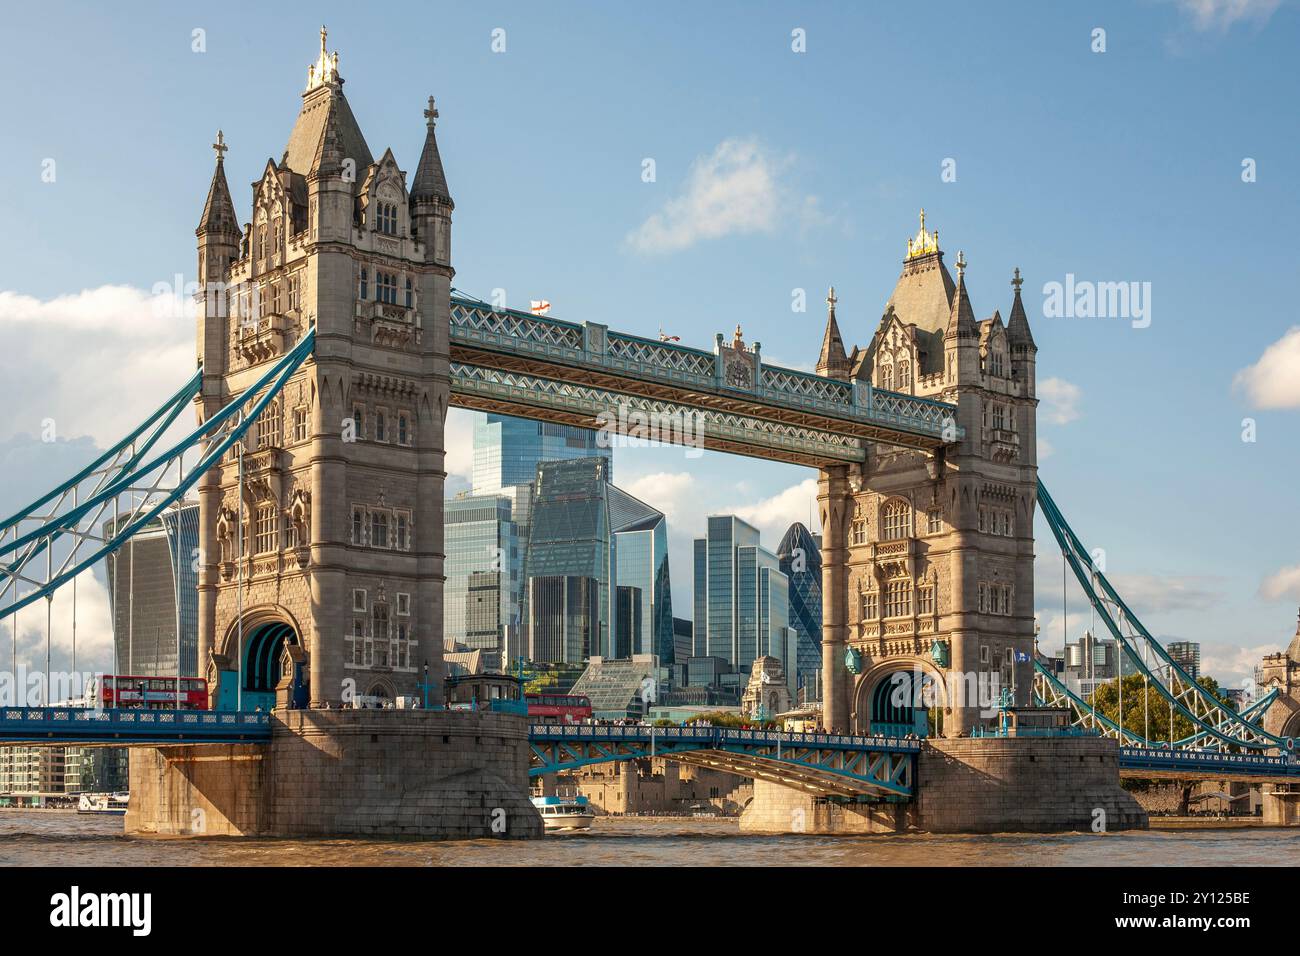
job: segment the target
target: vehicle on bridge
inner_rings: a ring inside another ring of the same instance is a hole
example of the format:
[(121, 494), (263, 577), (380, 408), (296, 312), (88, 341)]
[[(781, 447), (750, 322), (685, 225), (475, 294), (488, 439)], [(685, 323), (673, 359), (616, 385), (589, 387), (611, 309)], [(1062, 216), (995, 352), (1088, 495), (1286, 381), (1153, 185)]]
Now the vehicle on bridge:
[(582, 695), (538, 694), (526, 694), (525, 699), (528, 709), (528, 716), (533, 723), (550, 724), (577, 724), (591, 718), (593, 714), (590, 699)]
[(103, 709), (208, 710), (208, 687), (206, 679), (195, 677), (153, 677), (105, 674), (93, 676), (87, 684), (86, 703), (88, 707)]

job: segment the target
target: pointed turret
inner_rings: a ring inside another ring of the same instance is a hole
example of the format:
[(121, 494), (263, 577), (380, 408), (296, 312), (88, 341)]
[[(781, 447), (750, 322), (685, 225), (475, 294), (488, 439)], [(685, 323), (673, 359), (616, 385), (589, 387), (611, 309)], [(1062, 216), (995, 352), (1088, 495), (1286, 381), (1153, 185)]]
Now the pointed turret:
[(967, 264), (963, 253), (959, 251), (956, 262), (958, 273), (947, 326), (945, 332), (945, 338), (967, 338), (978, 339), (979, 332), (964, 283), (964, 271)]
[(1021, 297), (1021, 286), (1023, 282), (1018, 266), (1014, 271), (1014, 276), (1011, 283), (1014, 289), (1014, 299), (1009, 319), (1007, 325), (1008, 335), (1013, 351), (1024, 349), (1036, 352), (1036, 346), (1033, 339)]
[(435, 124), (439, 115), (433, 96), (429, 96), (424, 115), (426, 122), (426, 137), (409, 196), (410, 218), (416, 238), (423, 243), (425, 261), (450, 266), (451, 213), (454, 208), (435, 137)]
[(435, 124), (439, 114), (435, 106), (435, 98), (430, 95), (425, 113), (427, 128), (426, 136), (409, 197), (413, 204), (418, 200), (436, 199), (451, 204), (452, 202), (437, 144), (435, 132)]
[(216, 153), (216, 164), (199, 225), (196, 230), (196, 236), (202, 239), (205, 235), (218, 236), (234, 236), (237, 243), (240, 231), (224, 171), (223, 154), (229, 148), (225, 143), (223, 133), (219, 130), (213, 148)]
[(828, 317), (819, 359), (816, 368), (818, 374), (832, 378), (847, 379), (851, 370), (851, 364), (845, 350), (842, 337), (838, 326), (835, 309), (837, 299), (833, 285), (829, 290), (826, 300), (828, 307)]

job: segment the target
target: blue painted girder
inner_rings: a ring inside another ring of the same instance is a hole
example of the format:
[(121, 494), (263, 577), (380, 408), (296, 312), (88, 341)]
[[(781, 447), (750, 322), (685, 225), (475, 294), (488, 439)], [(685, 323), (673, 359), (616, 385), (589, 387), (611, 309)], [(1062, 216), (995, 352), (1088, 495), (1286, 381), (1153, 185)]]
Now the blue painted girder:
[(48, 707), (0, 707), (0, 741), (7, 744), (66, 746), (115, 745), (183, 745), (207, 743), (252, 743), (269, 741), (271, 733), (270, 714), (263, 712), (236, 712)]

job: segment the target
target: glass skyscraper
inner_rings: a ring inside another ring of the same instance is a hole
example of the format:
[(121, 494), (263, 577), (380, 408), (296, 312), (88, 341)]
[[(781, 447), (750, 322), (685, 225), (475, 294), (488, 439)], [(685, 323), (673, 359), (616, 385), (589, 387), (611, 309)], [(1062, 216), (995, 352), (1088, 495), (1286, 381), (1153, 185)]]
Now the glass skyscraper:
[(819, 542), (802, 523), (796, 522), (790, 526), (778, 546), (777, 552), (782, 572), (786, 574), (790, 584), (789, 605), (790, 625), (797, 633), (796, 668), (798, 685), (806, 684), (821, 667), (822, 611), (822, 570)]
[(759, 545), (759, 531), (741, 519), (730, 515), (708, 517), (707, 537), (694, 540), (695, 618), (693, 638), (696, 656), (719, 657), (746, 674), (758, 656), (776, 656), (791, 670), (789, 660), (795, 640), (789, 619), (789, 582), (776, 555)]
[[(198, 504), (187, 502), (168, 508), (129, 539), (106, 563), (113, 628), (116, 673), (137, 676), (199, 676), (197, 654), (198, 605), (197, 598)], [(130, 523), (130, 516), (119, 517), (121, 524)]]
[(672, 652), (672, 625), (665, 516), (609, 483), (610, 459), (604, 457), (541, 463), (537, 468), (536, 491), (526, 558), (528, 655), (535, 661), (574, 663), (587, 656), (624, 657), (634, 654)]
[(512, 500), (504, 495), (486, 494), (457, 497), (446, 502), (444, 513), (445, 542), (444, 639), (482, 650), (492, 666), (503, 666), (503, 656), (508, 655), (507, 640), (518, 626), (521, 553), (515, 524), (512, 518)]
[(601, 456), (603, 451), (596, 444), (597, 432), (592, 429), (543, 422), (491, 413), (476, 412), (474, 428), (474, 457), (471, 492), (476, 495), (498, 493), (511, 486), (530, 485), (535, 481), (538, 463)]

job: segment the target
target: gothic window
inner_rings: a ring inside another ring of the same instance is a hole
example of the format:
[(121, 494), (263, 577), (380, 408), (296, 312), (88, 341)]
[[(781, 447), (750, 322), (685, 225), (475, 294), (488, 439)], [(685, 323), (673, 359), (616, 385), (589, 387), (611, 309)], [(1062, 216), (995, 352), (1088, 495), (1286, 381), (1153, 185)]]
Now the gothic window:
[(399, 413), (397, 427), (398, 432), (397, 439), (399, 445), (408, 445), (410, 441), (409, 416), (405, 413)]
[(884, 614), (885, 618), (908, 616), (911, 612), (911, 581), (907, 579), (902, 579), (889, 582), (886, 586), (884, 601)]
[(368, 273), (367, 269), (363, 267), (360, 272), (359, 298), (363, 301), (368, 298)]
[(362, 588), (355, 588), (353, 591), (353, 608), (354, 612), (360, 612), (364, 613), (366, 609), (366, 590)]
[(381, 202), (377, 206), (377, 223), (379, 231), (387, 235), (397, 235), (397, 206), (391, 203)]
[(399, 512), (395, 515), (394, 532), (395, 541), (394, 546), (397, 550), (406, 551), (409, 547), (409, 528), (410, 520), (408, 514)]
[(994, 350), (989, 354), (989, 366), (992, 375), (1000, 377), (1004, 376), (1004, 358), (1001, 352)]
[(886, 364), (881, 367), (880, 377), (881, 379), (880, 388), (891, 391), (894, 387), (894, 381), (893, 368), (892, 364)]
[(371, 513), (370, 538), (370, 546), (378, 548), (388, 548), (388, 541), (389, 521), (386, 513), (376, 511)]
[(391, 305), (397, 305), (397, 276), (391, 273), (376, 271), (376, 297), (378, 301)]
[(979, 663), (986, 664), (990, 662), (990, 654), (988, 645), (980, 645), (979, 654)]
[(281, 424), (280, 407), (278, 401), (273, 401), (264, 408), (257, 421), (256, 432), (257, 448), (275, 447), (279, 445)]
[(365, 436), (364, 425), (364, 409), (360, 406), (355, 406), (353, 416), (353, 425), (355, 432), (354, 436), (355, 440), (363, 440)]
[(293, 411), (293, 437), (295, 442), (301, 442), (306, 440), (309, 436), (309, 423), (308, 409), (304, 406), (298, 406)]
[(992, 409), (993, 427), (996, 430), (1004, 430), (1007, 426), (1007, 411), (1006, 407), (1000, 404), (994, 404)]
[(387, 604), (376, 602), (372, 609), (372, 637), (374, 644), (374, 666), (388, 666), (388, 643), (390, 639), (389, 620), (389, 608)]
[(301, 280), (299, 275), (293, 275), (288, 280), (288, 309), (292, 311), (300, 309), (301, 295)]
[(861, 619), (865, 621), (870, 620), (875, 620), (878, 616), (878, 598), (877, 593), (873, 590), (869, 590), (860, 593), (860, 603)]
[(410, 616), (410, 593), (398, 592), (396, 596), (396, 612), (398, 616)]
[(365, 643), (364, 634), (364, 622), (358, 619), (354, 619), (352, 636), (353, 650), (352, 663), (357, 666), (362, 666), (364, 662)]
[(917, 595), (917, 610), (918, 614), (933, 614), (935, 609), (935, 602), (934, 587), (931, 585), (918, 588)]
[(899, 540), (910, 535), (911, 506), (904, 499), (892, 499), (885, 506), (882, 512), (881, 527), (881, 541)]
[(405, 282), (405, 307), (409, 309), (413, 308), (413, 285), (412, 280), (408, 277)]
[(404, 622), (399, 622), (396, 627), (396, 639), (394, 643), (394, 654), (393, 667), (406, 668), (411, 667), (411, 648), (413, 643), (410, 639), (410, 629), (408, 624)]
[(264, 261), (269, 254), (269, 249), (267, 241), (267, 227), (264, 221), (258, 227), (258, 255), (260, 259)]
[(911, 386), (911, 375), (910, 362), (906, 361), (901, 361), (898, 367), (898, 388), (905, 389)]
[(860, 508), (859, 508), (855, 515), (851, 525), (851, 543), (855, 545), (861, 545), (867, 543), (867, 522)]
[(365, 522), (364, 509), (358, 507), (354, 507), (352, 515), (352, 530), (351, 543), (355, 545), (362, 545), (364, 542), (364, 528)]
[(376, 410), (375, 425), (375, 440), (379, 442), (387, 442), (386, 421), (386, 410), (381, 408)]
[(255, 553), (262, 554), (278, 550), (276, 541), (277, 529), (277, 512), (274, 503), (266, 503), (258, 506), (256, 513), (255, 538)]
[(292, 519), (291, 515), (286, 514), (285, 528), (286, 548), (291, 550), (297, 548), (299, 544), (299, 531), (298, 526)]
[(282, 284), (278, 281), (272, 281), (270, 284), (270, 291), (271, 313), (274, 315), (281, 314), (282, 310)]
[(938, 510), (930, 510), (927, 514), (927, 533), (932, 534), (937, 534), (942, 532), (943, 528), (942, 513)]

